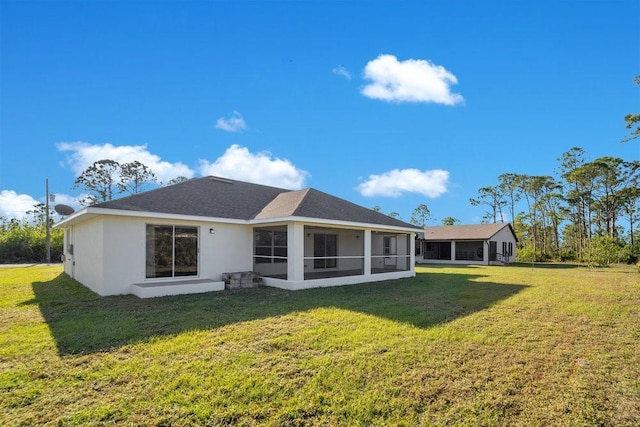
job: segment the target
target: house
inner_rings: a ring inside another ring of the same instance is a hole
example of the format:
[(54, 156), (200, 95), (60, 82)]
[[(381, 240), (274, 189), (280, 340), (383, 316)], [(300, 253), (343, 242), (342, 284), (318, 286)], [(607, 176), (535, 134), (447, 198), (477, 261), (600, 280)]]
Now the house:
[(251, 272), (259, 275), (263, 284), (291, 290), (386, 280), (414, 276), (415, 237), (420, 228), (311, 188), (295, 191), (216, 177), (204, 177), (87, 207), (67, 217), (55, 226), (64, 229), (64, 272), (100, 295), (132, 294), (145, 297), (224, 290), (226, 273)]
[(416, 262), (423, 263), (447, 263), (492, 265), (497, 264), (507, 264), (515, 261), (517, 237), (510, 223), (495, 223), (491, 224), (460, 225), (424, 227), (424, 237), (419, 238), (416, 243)]

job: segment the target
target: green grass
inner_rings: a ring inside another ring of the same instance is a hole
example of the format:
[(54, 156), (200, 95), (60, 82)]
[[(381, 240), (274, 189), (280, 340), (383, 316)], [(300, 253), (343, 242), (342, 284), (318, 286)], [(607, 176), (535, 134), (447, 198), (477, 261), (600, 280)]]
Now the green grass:
[(0, 425), (276, 425), (394, 425), (640, 425), (640, 275), (632, 266), (594, 270), (572, 266), (513, 266), (505, 267), (418, 267), (416, 278), (352, 286), (291, 292), (267, 288), (141, 300), (133, 296), (99, 297), (61, 273), (60, 267), (0, 268)]

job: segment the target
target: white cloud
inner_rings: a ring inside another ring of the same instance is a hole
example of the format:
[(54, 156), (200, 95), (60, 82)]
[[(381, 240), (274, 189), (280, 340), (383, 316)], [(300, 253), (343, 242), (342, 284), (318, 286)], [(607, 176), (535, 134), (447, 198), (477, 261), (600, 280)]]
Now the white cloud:
[(19, 194), (12, 190), (2, 190), (0, 193), (0, 217), (4, 217), (10, 219), (17, 219), (22, 220), (26, 218), (26, 212), (31, 210), (40, 202), (29, 195), (23, 194)]
[[(12, 190), (2, 190), (0, 193), (0, 217), (4, 217), (8, 219), (29, 220), (33, 219), (25, 213), (34, 210), (35, 205), (45, 202), (44, 196), (42, 200), (37, 200), (31, 196), (26, 194), (19, 194)], [(84, 195), (76, 197), (65, 194), (55, 194), (54, 200), (50, 200), (49, 207), (53, 210), (56, 205), (63, 204), (71, 206), (75, 211), (82, 207), (78, 200), (87, 196)], [(59, 215), (54, 213), (52, 217), (55, 220), (61, 219)]]
[(246, 123), (244, 119), (238, 111), (234, 111), (231, 117), (227, 118), (219, 118), (216, 123), (216, 128), (229, 132), (241, 132), (247, 129)]
[(128, 146), (115, 146), (108, 143), (101, 145), (94, 145), (84, 142), (63, 142), (56, 145), (59, 151), (71, 153), (66, 160), (66, 164), (70, 166), (74, 173), (78, 176), (96, 161), (107, 159), (113, 160), (122, 164), (137, 160), (151, 169), (156, 175), (159, 181), (166, 182), (179, 176), (184, 176), (191, 179), (194, 175), (194, 171), (187, 166), (181, 163), (171, 163), (166, 161), (162, 161), (160, 157), (149, 152), (146, 145)]
[(337, 75), (341, 76), (349, 80), (351, 80), (352, 76), (349, 72), (344, 66), (340, 65), (340, 66), (333, 68), (332, 72)]
[(370, 98), (387, 101), (435, 103), (449, 105), (453, 105), (463, 102), (463, 97), (459, 94), (451, 93), (450, 86), (457, 83), (457, 77), (441, 66), (434, 64), (427, 60), (410, 59), (403, 61), (398, 61), (394, 55), (382, 55), (366, 64), (364, 72), (364, 78), (372, 82), (363, 88), (362, 94)]
[(200, 160), (200, 166), (199, 170), (202, 176), (210, 175), (223, 177), (291, 189), (299, 189), (303, 188), (309, 173), (294, 166), (289, 160), (276, 158), (267, 152), (251, 153), (247, 148), (234, 144), (227, 149), (224, 154), (212, 163), (206, 160)]
[(365, 197), (383, 196), (386, 197), (397, 197), (405, 193), (416, 193), (431, 198), (439, 197), (447, 191), (449, 175), (448, 171), (439, 169), (426, 171), (421, 171), (417, 169), (395, 169), (380, 175), (370, 175), (368, 180), (358, 185), (356, 189)]

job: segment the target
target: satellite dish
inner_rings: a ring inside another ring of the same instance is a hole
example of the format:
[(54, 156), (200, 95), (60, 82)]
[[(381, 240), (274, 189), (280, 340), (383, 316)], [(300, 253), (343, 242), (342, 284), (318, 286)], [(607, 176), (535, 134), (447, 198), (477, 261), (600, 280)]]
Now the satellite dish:
[(71, 207), (67, 205), (62, 204), (59, 204), (55, 205), (54, 210), (59, 214), (63, 216), (67, 216), (70, 215), (76, 211)]

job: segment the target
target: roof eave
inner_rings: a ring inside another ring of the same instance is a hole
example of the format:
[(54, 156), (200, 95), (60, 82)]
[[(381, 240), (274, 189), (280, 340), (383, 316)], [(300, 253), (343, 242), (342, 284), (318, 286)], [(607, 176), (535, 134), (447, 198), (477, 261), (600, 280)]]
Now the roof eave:
[(100, 215), (124, 217), (145, 218), (153, 218), (165, 220), (175, 220), (224, 223), (248, 225), (261, 225), (277, 223), (298, 222), (316, 225), (346, 228), (360, 228), (400, 232), (407, 232), (420, 233), (421, 229), (380, 224), (326, 219), (295, 216), (279, 217), (249, 220), (201, 216), (140, 211), (135, 211), (105, 208), (88, 207), (62, 220), (54, 226), (60, 228), (65, 228), (71, 225)]
[(251, 220), (250, 223), (255, 225), (259, 225), (275, 223), (300, 222), (308, 224), (346, 228), (361, 228), (381, 230), (421, 233), (421, 229), (410, 227), (404, 227), (380, 224), (338, 220), (334, 220), (319, 218), (315, 218), (296, 216), (288, 216), (286, 217), (280, 217), (257, 219)]
[(55, 227), (64, 228), (75, 223), (101, 215), (125, 217), (146, 218), (152, 218), (166, 220), (177, 220), (190, 221), (209, 222), (239, 224), (248, 224), (248, 220), (239, 219), (203, 216), (144, 211), (138, 211), (104, 208), (88, 207), (65, 219), (56, 224)]
[[(517, 244), (518, 239), (513, 227), (510, 223), (502, 223), (505, 224), (490, 235), (461, 237), (457, 236), (446, 236), (429, 237), (425, 234), (424, 241), (477, 241), (479, 240), (488, 241), (500, 232), (506, 227), (508, 227)], [(455, 225), (450, 227), (456, 227)]]

